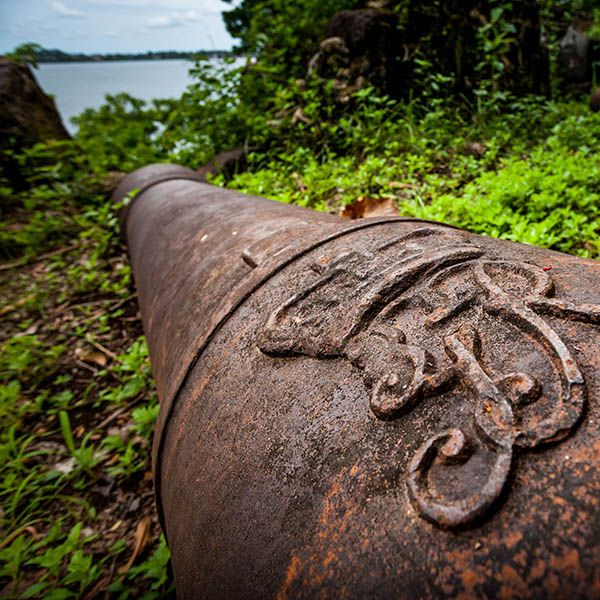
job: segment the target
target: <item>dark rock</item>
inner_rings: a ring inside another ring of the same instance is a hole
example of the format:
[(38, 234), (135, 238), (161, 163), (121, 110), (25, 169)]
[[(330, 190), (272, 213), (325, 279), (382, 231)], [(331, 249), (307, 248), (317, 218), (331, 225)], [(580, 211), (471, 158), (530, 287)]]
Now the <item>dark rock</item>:
[[(489, 76), (480, 70), (479, 33), (481, 27), (490, 23), (490, 4), (481, 0), (464, 3), (457, 0), (440, 3), (408, 3), (406, 10), (397, 13), (386, 9), (394, 3), (383, 0), (371, 0), (368, 8), (341, 11), (332, 16), (325, 29), (324, 39), (318, 51), (309, 62), (307, 77), (318, 77), (330, 81), (338, 102), (347, 102), (353, 93), (366, 86), (373, 86), (380, 92), (395, 98), (408, 98), (413, 92), (418, 95), (427, 81), (427, 71), (444, 75), (447, 87), (455, 94), (472, 95), (482, 77)], [(504, 67), (501, 78), (496, 82), (500, 87), (518, 94), (547, 94), (549, 90), (549, 63), (547, 49), (541, 41), (541, 26), (538, 3), (534, 0), (525, 0), (506, 9), (505, 18), (514, 28), (514, 43), (509, 44), (502, 58)]]
[(207, 175), (215, 176), (222, 174), (226, 180), (230, 180), (234, 175), (247, 171), (247, 166), (246, 157), (248, 152), (254, 150), (254, 148), (237, 147), (233, 149), (216, 155), (214, 159), (197, 170), (197, 172), (207, 181)]
[(119, 171), (109, 171), (103, 179), (101, 183), (103, 190), (106, 195), (111, 195), (125, 177), (127, 173)]
[(598, 88), (592, 95), (590, 99), (590, 108), (593, 112), (597, 112), (600, 111), (600, 88)]
[(324, 38), (317, 53), (309, 61), (306, 78), (315, 77), (332, 80), (338, 101), (347, 102), (351, 94), (368, 85), (373, 85), (382, 91), (393, 94), (395, 85), (394, 68), (395, 48), (398, 44), (396, 37), (396, 17), (391, 13), (373, 9), (346, 10), (336, 13), (327, 24)]
[(54, 100), (44, 93), (27, 65), (15, 62), (5, 58), (0, 58), (0, 137), (5, 140), (11, 138), (16, 138), (25, 147), (43, 141), (55, 139), (69, 139), (70, 137), (63, 124), (55, 105)]
[(337, 54), (341, 56), (348, 55), (349, 52), (344, 40), (340, 37), (335, 36), (327, 38), (321, 42), (319, 51), (310, 59), (307, 69), (307, 78), (320, 74), (323, 70), (324, 62), (328, 56)]
[(25, 189), (26, 183), (15, 160), (10, 156), (14, 152), (18, 152), (39, 142), (70, 139), (70, 136), (64, 127), (54, 102), (40, 87), (28, 66), (0, 57), (0, 177), (4, 178), (16, 189)]
[(393, 17), (389, 14), (372, 9), (359, 9), (355, 10), (345, 10), (334, 14), (327, 24), (325, 32), (325, 38), (339, 37), (343, 40), (349, 52), (355, 56), (375, 53), (379, 50), (384, 50), (387, 45), (389, 34), (394, 31), (393, 22)]
[(586, 32), (574, 25), (570, 25), (560, 43), (559, 59), (563, 76), (567, 82), (582, 82), (587, 80), (590, 76), (590, 71), (591, 67), (590, 60), (591, 44)]

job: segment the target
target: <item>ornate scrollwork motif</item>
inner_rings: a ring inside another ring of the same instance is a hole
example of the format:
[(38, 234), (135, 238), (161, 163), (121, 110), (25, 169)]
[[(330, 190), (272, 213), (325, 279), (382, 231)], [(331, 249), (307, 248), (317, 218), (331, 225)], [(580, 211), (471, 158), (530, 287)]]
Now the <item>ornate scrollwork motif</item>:
[[(421, 516), (443, 527), (459, 527), (470, 523), (485, 513), (499, 497), (507, 481), (515, 448), (527, 449), (567, 437), (582, 416), (586, 394), (584, 379), (573, 353), (544, 316), (600, 324), (600, 305), (575, 305), (553, 297), (554, 288), (551, 274), (532, 264), (509, 262), (490, 256), (457, 233), (428, 227), (387, 242), (371, 253), (349, 252), (332, 261), (317, 262), (299, 291), (277, 308), (263, 325), (258, 344), (263, 353), (280, 356), (302, 355), (326, 358), (344, 357), (362, 371), (365, 384), (370, 391), (370, 408), (378, 419), (395, 420), (423, 399), (459, 389), (474, 393), (473, 432), (453, 427), (433, 436), (420, 447), (410, 462), (407, 475), (409, 496)], [(524, 360), (506, 374), (507, 363), (482, 346), (480, 330), (501, 327), (507, 331), (517, 333), (532, 349), (530, 353), (543, 357), (540, 368), (545, 369), (544, 386)], [(470, 463), (477, 448), (492, 460), (487, 460), (482, 478), (480, 465), (476, 477), (468, 478), (461, 494), (452, 496), (446, 489), (436, 489), (434, 473)]]
[(428, 471), (436, 457), (441, 457), (443, 463), (463, 462), (469, 459), (469, 444), (465, 433), (459, 429), (450, 429), (433, 436), (417, 451), (410, 464), (408, 471), (408, 488), (411, 498), (422, 516), (428, 520), (441, 526), (456, 527), (468, 524), (481, 515), (497, 500), (504, 486), (510, 470), (512, 457), (512, 447), (499, 449), (489, 475), (483, 487), (467, 498), (442, 501), (429, 492), (426, 480)]

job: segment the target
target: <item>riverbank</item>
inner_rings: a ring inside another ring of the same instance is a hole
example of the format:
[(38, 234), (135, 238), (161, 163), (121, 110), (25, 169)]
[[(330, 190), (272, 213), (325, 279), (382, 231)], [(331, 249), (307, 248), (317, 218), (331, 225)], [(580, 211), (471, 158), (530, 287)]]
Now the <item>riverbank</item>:
[(34, 57), (37, 63), (91, 62), (132, 61), (161, 60), (188, 60), (198, 56), (203, 56), (207, 58), (225, 58), (234, 56), (232, 51), (226, 50), (200, 50), (192, 52), (183, 52), (171, 50), (161, 51), (150, 51), (143, 53), (105, 53), (99, 54), (69, 53), (56, 49), (41, 49), (34, 52)]

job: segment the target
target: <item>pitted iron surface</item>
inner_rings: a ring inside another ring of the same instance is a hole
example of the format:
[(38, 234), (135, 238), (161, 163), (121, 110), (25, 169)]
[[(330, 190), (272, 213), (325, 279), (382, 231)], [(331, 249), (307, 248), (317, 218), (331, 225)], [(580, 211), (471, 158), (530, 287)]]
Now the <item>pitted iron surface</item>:
[[(599, 263), (471, 234), (435, 223), (398, 219), (352, 223), (334, 217), (197, 183), (190, 178), (149, 184), (128, 212), (127, 238), (162, 409), (155, 441), (155, 472), (159, 510), (170, 546), (178, 595), (182, 598), (474, 597), (588, 598), (600, 595), (600, 284)], [(136, 188), (135, 172), (124, 188)], [(152, 167), (142, 177), (147, 185)]]

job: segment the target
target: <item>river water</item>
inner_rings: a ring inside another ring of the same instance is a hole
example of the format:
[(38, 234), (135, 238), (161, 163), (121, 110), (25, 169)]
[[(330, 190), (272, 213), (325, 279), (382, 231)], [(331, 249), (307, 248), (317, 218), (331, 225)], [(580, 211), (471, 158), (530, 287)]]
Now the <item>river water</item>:
[(178, 98), (191, 81), (188, 76), (188, 70), (192, 64), (189, 60), (168, 60), (122, 61), (66, 63), (42, 63), (34, 73), (44, 91), (54, 96), (56, 104), (66, 127), (71, 133), (75, 133), (77, 128), (70, 121), (71, 117), (76, 116), (89, 107), (97, 108), (104, 103), (105, 94), (114, 95), (123, 92), (145, 100), (157, 98)]

